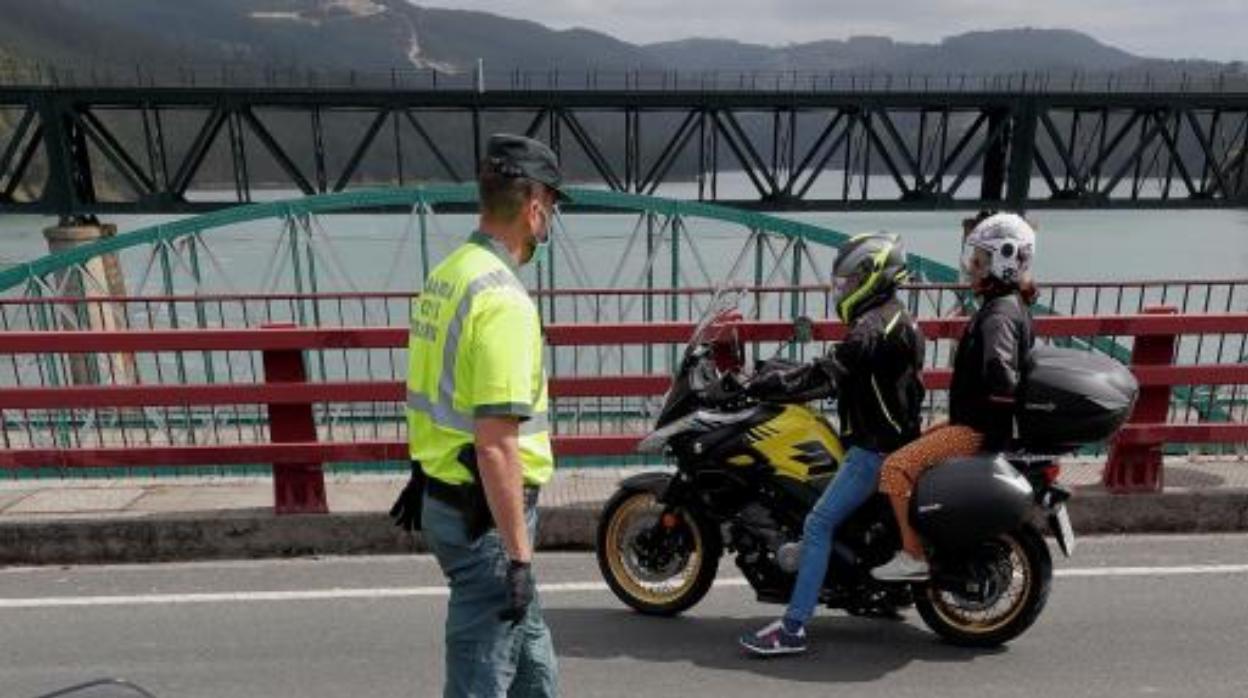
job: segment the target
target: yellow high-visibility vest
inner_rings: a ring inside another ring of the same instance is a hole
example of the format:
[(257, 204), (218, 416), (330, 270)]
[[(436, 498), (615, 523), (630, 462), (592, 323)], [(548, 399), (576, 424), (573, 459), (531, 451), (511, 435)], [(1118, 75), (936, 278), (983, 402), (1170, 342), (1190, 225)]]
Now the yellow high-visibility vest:
[(543, 485), (553, 476), (553, 458), (549, 433), (547, 383), (543, 365), (543, 337), (538, 309), (517, 276), (515, 262), (500, 243), (479, 231), (431, 271), (420, 296), (412, 302), (408, 350), (407, 417), (410, 458), (419, 461), (427, 475), (448, 484), (472, 483), (472, 474), (456, 459), (463, 445), (474, 442), (474, 419), (487, 416), (513, 416), (520, 419), (519, 447), (525, 485)]

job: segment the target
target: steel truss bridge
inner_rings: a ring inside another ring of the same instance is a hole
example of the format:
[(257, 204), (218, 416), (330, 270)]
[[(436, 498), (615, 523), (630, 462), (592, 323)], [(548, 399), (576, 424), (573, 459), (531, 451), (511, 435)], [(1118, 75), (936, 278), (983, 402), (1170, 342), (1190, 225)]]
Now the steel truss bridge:
[(488, 133), (506, 129), (542, 138), (558, 149), (579, 185), (618, 192), (677, 197), (772, 211), (1190, 207), (1203, 208), (1248, 206), (1248, 93), (1123, 92), (888, 92), (681, 90), (433, 90), (159, 87), (142, 88), (0, 87), (0, 211), (75, 217), (97, 214), (202, 212), (259, 200), (335, 192), (384, 184), (462, 183), (471, 180)]

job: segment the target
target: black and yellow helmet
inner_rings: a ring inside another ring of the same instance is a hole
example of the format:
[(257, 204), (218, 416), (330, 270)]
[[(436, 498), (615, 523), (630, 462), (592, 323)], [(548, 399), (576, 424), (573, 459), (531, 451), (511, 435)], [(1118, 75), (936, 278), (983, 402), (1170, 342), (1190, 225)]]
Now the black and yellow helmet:
[(851, 239), (841, 247), (833, 269), (834, 300), (837, 313), (843, 322), (849, 322), (864, 308), (874, 305), (873, 301), (893, 294), (898, 284), (907, 278), (907, 255), (898, 235), (879, 232), (859, 235)]

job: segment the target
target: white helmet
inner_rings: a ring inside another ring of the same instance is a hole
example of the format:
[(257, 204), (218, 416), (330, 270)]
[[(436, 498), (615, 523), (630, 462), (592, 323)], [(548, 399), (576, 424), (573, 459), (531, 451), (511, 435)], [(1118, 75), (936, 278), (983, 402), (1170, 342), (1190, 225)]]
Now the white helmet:
[(1030, 268), (1035, 249), (1035, 231), (1021, 216), (1010, 213), (998, 213), (988, 217), (976, 225), (965, 239), (963, 245), (962, 268), (972, 281), (985, 275), (991, 276), (1004, 283), (1012, 285), (1019, 283)]

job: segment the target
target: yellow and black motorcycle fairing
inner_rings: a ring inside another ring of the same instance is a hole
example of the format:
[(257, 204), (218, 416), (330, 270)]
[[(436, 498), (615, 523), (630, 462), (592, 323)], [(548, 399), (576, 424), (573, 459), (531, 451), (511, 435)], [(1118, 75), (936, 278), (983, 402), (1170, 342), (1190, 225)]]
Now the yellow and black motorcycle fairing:
[(845, 450), (837, 433), (822, 415), (804, 405), (764, 403), (750, 408), (745, 419), (710, 428), (706, 433), (694, 437), (689, 449), (702, 461), (719, 467), (742, 468), (768, 467), (774, 476), (804, 483), (821, 480), (834, 473), (844, 458)]

